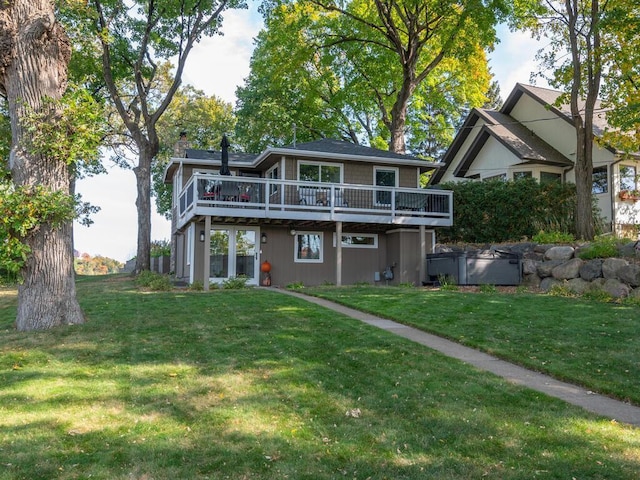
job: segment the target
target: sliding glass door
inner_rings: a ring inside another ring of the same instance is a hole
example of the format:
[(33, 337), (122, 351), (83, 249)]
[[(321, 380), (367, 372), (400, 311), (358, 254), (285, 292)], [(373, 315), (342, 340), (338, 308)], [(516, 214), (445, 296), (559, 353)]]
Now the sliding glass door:
[(246, 276), (248, 284), (258, 284), (258, 259), (259, 252), (258, 248), (259, 228), (231, 227), (212, 227), (210, 234), (210, 282), (218, 283), (233, 277)]

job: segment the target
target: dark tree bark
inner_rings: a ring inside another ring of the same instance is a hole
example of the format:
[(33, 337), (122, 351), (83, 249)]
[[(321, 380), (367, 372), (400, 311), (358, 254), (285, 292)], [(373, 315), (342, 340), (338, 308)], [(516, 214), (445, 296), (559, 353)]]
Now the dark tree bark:
[[(565, 0), (566, 16), (573, 70), (570, 101), (572, 117), (576, 132), (576, 165), (575, 169), (576, 181), (576, 232), (579, 238), (590, 240), (595, 237), (592, 203), (593, 148), (594, 142), (593, 122), (595, 105), (599, 94), (602, 69), (600, 46), (600, 20), (601, 10), (598, 0), (591, 0), (589, 12), (585, 15), (587, 22), (580, 26), (581, 6), (577, 0)], [(580, 99), (583, 88), (585, 93), (584, 113), (581, 110)]]
[[(63, 161), (25, 151), (23, 140), (28, 133), (21, 122), (27, 110), (42, 111), (44, 98), (60, 99), (65, 90), (67, 82), (67, 69), (71, 51), (68, 38), (54, 16), (54, 2), (49, 0), (0, 0), (0, 91), (8, 100), (13, 142), (9, 162), (13, 181), (20, 186), (42, 185), (52, 191), (61, 191), (70, 195), (72, 186), (72, 174), (69, 166)], [(72, 222), (68, 221), (55, 228), (47, 224), (42, 225), (25, 239), (31, 249), (31, 253), (21, 273), (25, 281), (18, 288), (18, 309), (16, 323), (18, 330), (46, 329), (61, 325), (84, 323), (84, 316), (76, 298), (75, 281), (73, 266)]]

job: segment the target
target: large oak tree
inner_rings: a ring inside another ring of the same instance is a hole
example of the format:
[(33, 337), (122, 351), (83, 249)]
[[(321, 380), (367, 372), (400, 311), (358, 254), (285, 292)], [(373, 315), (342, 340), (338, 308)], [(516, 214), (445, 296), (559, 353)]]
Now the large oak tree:
[[(55, 101), (61, 98), (67, 87), (67, 69), (71, 51), (68, 37), (56, 19), (53, 0), (14, 0), (0, 2), (0, 92), (7, 100), (11, 123), (12, 142), (9, 163), (12, 180), (22, 193), (32, 190), (42, 193), (41, 187), (53, 195), (71, 196), (72, 190), (72, 170), (64, 157), (33, 147), (28, 118), (41, 118), (55, 124), (59, 114)], [(72, 219), (68, 217), (59, 222), (43, 222), (26, 232), (24, 241), (31, 251), (22, 270), (23, 282), (19, 285), (18, 294), (17, 328), (21, 330), (42, 329), (64, 324), (78, 324), (84, 321), (83, 313), (77, 301), (73, 268)]]

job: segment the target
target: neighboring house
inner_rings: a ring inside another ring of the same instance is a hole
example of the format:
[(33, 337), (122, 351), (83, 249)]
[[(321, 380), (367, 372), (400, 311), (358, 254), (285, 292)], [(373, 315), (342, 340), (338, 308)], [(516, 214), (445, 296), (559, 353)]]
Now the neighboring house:
[[(258, 155), (228, 153), (230, 176), (220, 175), (221, 167), (225, 172), (221, 152), (180, 148), (165, 170), (165, 182), (173, 185), (172, 240), (174, 244), (176, 278), (191, 283), (201, 281), (205, 286), (244, 274), (250, 284), (270, 284), (283, 286), (298, 282), (308, 285), (331, 284), (421, 282), (425, 280), (425, 259), (435, 243), (434, 227), (452, 225), (452, 192), (420, 188), (420, 175), (439, 166), (421, 159), (334, 140), (327, 139), (293, 146), (269, 148)], [(260, 268), (267, 261), (271, 267), (269, 281)]]
[[(571, 118), (569, 105), (554, 106), (561, 92), (521, 84), (517, 84), (500, 110), (473, 109), (442, 159), (445, 167), (438, 170), (431, 178), (431, 186), (451, 181), (499, 179), (512, 180), (525, 177), (532, 177), (542, 182), (554, 181), (575, 182), (575, 166), (576, 134)], [(632, 196), (625, 193), (640, 190), (640, 155), (625, 155), (605, 145), (595, 144), (593, 155), (593, 192), (608, 228), (620, 234), (636, 234), (640, 219), (640, 195)], [(603, 109), (597, 103), (594, 121), (594, 132), (597, 137), (601, 136), (607, 125)]]

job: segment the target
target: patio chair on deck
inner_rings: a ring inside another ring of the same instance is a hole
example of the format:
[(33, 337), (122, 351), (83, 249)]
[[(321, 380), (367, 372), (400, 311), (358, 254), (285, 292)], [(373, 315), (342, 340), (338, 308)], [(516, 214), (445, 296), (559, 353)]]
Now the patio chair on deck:
[(236, 182), (230, 182), (224, 181), (220, 187), (220, 195), (222, 200), (231, 201), (236, 201), (239, 194), (240, 193)]

